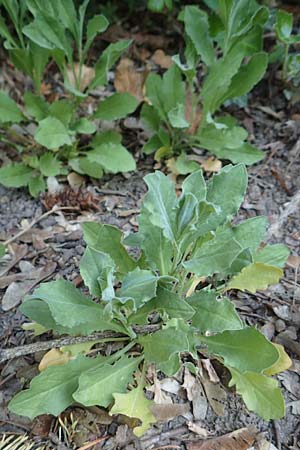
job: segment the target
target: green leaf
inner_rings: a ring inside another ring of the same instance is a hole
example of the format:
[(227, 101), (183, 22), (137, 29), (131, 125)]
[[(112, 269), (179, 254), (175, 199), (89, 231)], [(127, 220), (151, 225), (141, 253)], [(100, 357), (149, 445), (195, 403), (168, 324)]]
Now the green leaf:
[(1, 258), (5, 255), (6, 251), (6, 249), (5, 244), (4, 246), (1, 242), (0, 245), (0, 258)]
[(95, 77), (92, 82), (90, 86), (89, 90), (93, 89), (98, 86), (102, 86), (106, 84), (108, 80), (108, 73), (110, 69), (115, 63), (126, 49), (131, 45), (132, 40), (119, 40), (118, 42), (110, 44), (102, 53), (98, 61), (95, 66)]
[(14, 187), (18, 188), (19, 187), (26, 186), (29, 182), (32, 176), (32, 169), (24, 164), (19, 163), (17, 164), (9, 164), (0, 168), (0, 183), (7, 187)]
[(125, 92), (126, 93), (116, 93), (112, 95), (101, 101), (97, 109), (94, 114), (94, 117), (103, 120), (114, 120), (119, 119), (125, 117), (129, 114), (133, 113), (137, 107), (139, 102), (134, 96), (129, 93)]
[(249, 61), (241, 67), (237, 74), (233, 77), (227, 91), (223, 97), (219, 102), (223, 103), (227, 100), (245, 95), (252, 90), (255, 85), (261, 80), (266, 71), (268, 64), (268, 57), (267, 53), (257, 53), (251, 57)]
[(247, 172), (244, 165), (240, 164), (236, 166), (227, 165), (217, 174), (213, 176), (212, 180), (208, 183), (207, 190), (207, 200), (215, 205), (220, 207), (223, 213), (227, 217), (236, 214), (245, 196), (247, 185)]
[(111, 143), (104, 144), (94, 148), (87, 153), (87, 157), (91, 162), (95, 162), (99, 164), (103, 167), (106, 172), (114, 173), (123, 172), (127, 172), (132, 171), (136, 169), (136, 165), (135, 161), (133, 157), (123, 145), (111, 142)]
[(51, 176), (55, 177), (61, 173), (61, 163), (52, 152), (45, 152), (39, 159), (39, 167), (42, 174), (47, 177)]
[(207, 14), (196, 6), (187, 6), (184, 10), (184, 15), (185, 31), (192, 41), (198, 54), (202, 59), (207, 66), (211, 66), (215, 61), (215, 53), (212, 40), (211, 40), (210, 36), (208, 18)]
[(68, 161), (69, 164), (74, 171), (79, 173), (87, 175), (91, 177), (99, 179), (102, 178), (104, 172), (102, 166), (94, 162), (91, 162), (87, 157), (83, 157), (81, 158), (75, 158)]
[(137, 418), (141, 420), (142, 425), (138, 426), (133, 429), (134, 434), (139, 437), (143, 435), (145, 431), (147, 431), (152, 423), (156, 422), (156, 419), (149, 408), (155, 403), (151, 400), (146, 399), (143, 389), (144, 385), (140, 382), (137, 387), (132, 389), (131, 391), (125, 394), (113, 394), (114, 400), (114, 405), (110, 411), (110, 414), (122, 414), (131, 417)]
[(54, 102), (50, 105), (49, 111), (49, 115), (56, 118), (57, 119), (67, 128), (72, 118), (72, 116), (74, 112), (74, 104), (73, 104), (69, 101), (65, 99), (61, 99)]
[(128, 384), (132, 379), (132, 374), (137, 368), (143, 357), (135, 358), (131, 358), (124, 356), (113, 365), (103, 363), (98, 367), (93, 367), (92, 369), (85, 372), (79, 377), (79, 386), (73, 397), (76, 401), (86, 406), (97, 405), (107, 407), (113, 400), (113, 394), (125, 392)]
[(19, 393), (13, 398), (9, 404), (9, 410), (16, 414), (29, 417), (31, 419), (42, 414), (49, 414), (58, 415), (69, 406), (74, 403), (73, 394), (78, 387), (78, 379), (81, 373), (96, 365), (99, 360), (80, 356), (73, 360), (61, 366), (54, 366), (50, 367), (34, 378), (31, 383), (29, 389)]
[(96, 319), (99, 319), (99, 323), (105, 319), (101, 319), (102, 312), (102, 308), (88, 297), (84, 295), (70, 282), (61, 279), (51, 282), (43, 283), (35, 290), (31, 297), (31, 298), (40, 299), (46, 302), (49, 307), (54, 320), (59, 324), (70, 328), (74, 326), (91, 322), (94, 323)]
[[(113, 273), (115, 268), (115, 264), (109, 255), (104, 253), (100, 252), (88, 247), (85, 252), (81, 260), (80, 265), (80, 273), (83, 279), (85, 284), (89, 289), (91, 295), (101, 298), (102, 294), (101, 281), (102, 279), (104, 281), (109, 273)], [(112, 286), (111, 286), (113, 291), (113, 284)]]
[(255, 251), (259, 246), (261, 242), (266, 236), (266, 230), (268, 222), (266, 217), (253, 217), (241, 223), (233, 228), (233, 233), (235, 240), (237, 240), (243, 249), (249, 248), (251, 251)]
[(167, 115), (170, 123), (172, 127), (180, 129), (188, 128), (190, 124), (187, 121), (185, 117), (185, 106), (182, 104), (177, 104), (174, 108), (169, 111)]
[(38, 175), (34, 177), (32, 177), (29, 181), (28, 186), (30, 194), (35, 198), (42, 192), (44, 192), (46, 189), (46, 184), (44, 179), (42, 175)]
[(46, 101), (43, 96), (36, 95), (29, 91), (27, 91), (24, 95), (24, 102), (27, 110), (30, 115), (34, 117), (37, 121), (44, 119), (48, 114), (48, 105)]
[(273, 245), (267, 245), (262, 249), (258, 250), (253, 256), (255, 262), (261, 263), (269, 265), (278, 267), (279, 268), (283, 268), (285, 264), (290, 253), (289, 249), (285, 245), (281, 244), (277, 244)]
[(236, 389), (238, 394), (242, 395), (244, 401), (248, 409), (257, 413), (265, 420), (275, 420), (284, 417), (285, 413), (285, 408), (284, 399), (279, 387), (276, 379), (269, 378), (262, 374), (251, 372), (241, 373), (235, 369), (229, 368), (232, 376), (229, 386), (236, 385)]
[(124, 329), (115, 322), (109, 322), (105, 319), (102, 318), (103, 310), (99, 309), (99, 314), (94, 316), (93, 320), (88, 320), (79, 325), (70, 327), (61, 325), (55, 322), (47, 303), (41, 300), (37, 299), (33, 295), (25, 300), (20, 307), (21, 312), (29, 318), (49, 330), (50, 329), (60, 334), (79, 335), (88, 335), (95, 331), (99, 331), (112, 330), (124, 333)]
[(144, 351), (145, 357), (147, 361), (156, 363), (158, 368), (160, 367), (160, 363), (163, 363), (169, 361), (170, 357), (175, 354), (185, 351), (189, 351), (189, 344), (188, 339), (185, 332), (171, 328), (166, 328), (155, 333), (151, 335), (147, 335), (139, 337), (138, 342), (144, 347)]
[(246, 290), (254, 294), (257, 290), (264, 290), (270, 285), (278, 283), (279, 279), (283, 276), (283, 272), (280, 268), (269, 265), (259, 262), (255, 262), (243, 268), (241, 272), (231, 279), (225, 290), (236, 289), (244, 291)]
[(130, 298), (134, 300), (135, 309), (139, 308), (145, 303), (155, 297), (156, 293), (157, 285), (159, 278), (150, 271), (148, 270), (142, 270), (137, 267), (134, 271), (127, 273), (123, 279), (122, 284), (118, 297)]
[(182, 185), (182, 196), (186, 196), (188, 194), (192, 194), (196, 197), (198, 202), (203, 202), (206, 198), (206, 184), (204, 179), (202, 170), (201, 169), (197, 171), (188, 176), (184, 181)]
[(54, 117), (48, 117), (40, 121), (34, 137), (37, 142), (41, 145), (49, 149), (57, 149), (64, 145), (71, 145), (72, 141), (70, 137), (67, 129), (61, 121)]
[(117, 272), (125, 274), (133, 270), (136, 266), (136, 262), (130, 257), (122, 243), (122, 232), (118, 229), (112, 226), (93, 222), (85, 222), (83, 225), (83, 229), (84, 239), (88, 246), (91, 248), (109, 255), (115, 263)]
[(188, 303), (193, 307), (196, 312), (192, 319), (192, 325), (203, 333), (208, 331), (211, 332), (221, 332), (227, 330), (238, 330), (244, 327), (243, 323), (238, 315), (232, 302), (225, 298), (217, 299), (216, 291), (203, 290), (198, 292), (197, 292), (192, 296), (187, 299)]
[(154, 226), (160, 227), (163, 231), (165, 237), (170, 241), (174, 241), (176, 232), (175, 228), (176, 218), (176, 208), (178, 207), (178, 203), (174, 188), (173, 182), (160, 172), (157, 171), (156, 173), (147, 175), (144, 179), (148, 187), (148, 191), (144, 199), (143, 207), (149, 211), (149, 219)]
[(279, 354), (275, 346), (264, 337), (265, 336), (253, 327), (247, 327), (239, 330), (225, 331), (213, 336), (199, 337), (200, 342), (203, 342), (207, 344), (209, 352), (220, 356), (224, 359), (224, 364), (228, 367), (233, 367), (243, 372), (250, 371), (259, 373), (272, 365), (278, 360)]
[(277, 12), (276, 18), (275, 29), (277, 36), (282, 42), (286, 44), (291, 44), (290, 39), (293, 27), (293, 14), (287, 12), (287, 11), (282, 10), (278, 9)]
[(92, 42), (98, 34), (102, 33), (106, 30), (109, 25), (109, 23), (105, 16), (101, 15), (95, 15), (88, 21), (87, 26), (86, 38), (85, 51), (87, 51), (88, 50)]
[(195, 309), (186, 301), (181, 298), (175, 293), (163, 287), (159, 286), (157, 290), (157, 294), (155, 298), (146, 303), (137, 313), (132, 314), (129, 318), (130, 323), (137, 324), (146, 324), (149, 313), (156, 311), (162, 313), (166, 313), (169, 318), (175, 318), (189, 320), (195, 313)]
[(162, 275), (166, 275), (170, 273), (172, 265), (173, 249), (172, 243), (164, 236), (162, 229), (157, 226), (153, 226), (149, 218), (150, 213), (143, 207), (140, 216), (138, 217), (139, 227), (139, 233), (137, 233), (140, 240), (138, 245), (142, 250), (146, 260), (152, 270), (157, 270)]
[[(140, 116), (145, 126), (149, 131), (154, 132), (158, 132), (159, 128), (160, 128), (161, 120), (159, 115), (156, 109), (152, 106), (146, 103), (144, 103), (142, 107)], [(157, 135), (152, 136), (153, 140), (155, 137), (155, 142), (153, 142), (153, 146), (155, 143), (156, 149), (161, 148), (162, 144), (162, 143)], [(148, 152), (150, 153), (155, 150), (150, 151)]]
[(24, 118), (22, 113), (21, 111), (13, 99), (10, 98), (5, 92), (1, 90), (0, 93), (0, 123), (6, 123), (10, 122), (17, 123), (21, 122)]
[(242, 248), (238, 242), (233, 237), (232, 230), (227, 228), (219, 228), (212, 239), (204, 243), (196, 250), (191, 259), (183, 263), (183, 266), (189, 271), (194, 273), (198, 276), (210, 276), (217, 273), (222, 273), (228, 269), (239, 254), (241, 252)]
[(58, 49), (64, 52), (70, 62), (72, 55), (73, 51), (63, 25), (56, 18), (45, 15), (37, 15), (34, 20), (34, 21), (24, 27), (22, 31), (26, 36), (39, 46), (51, 50)]
[(75, 131), (81, 134), (92, 134), (96, 132), (97, 128), (94, 123), (93, 123), (86, 118), (84, 117), (82, 117), (76, 122), (74, 127)]

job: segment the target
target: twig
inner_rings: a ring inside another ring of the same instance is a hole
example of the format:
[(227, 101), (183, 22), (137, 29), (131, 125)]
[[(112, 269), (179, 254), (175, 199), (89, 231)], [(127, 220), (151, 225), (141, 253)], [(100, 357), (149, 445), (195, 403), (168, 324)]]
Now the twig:
[(157, 443), (162, 444), (164, 440), (170, 438), (178, 436), (182, 436), (184, 434), (188, 433), (188, 430), (186, 426), (181, 426), (174, 429), (168, 431), (164, 433), (158, 433), (154, 435), (151, 437), (144, 439), (143, 438), (140, 440), (142, 445), (142, 448), (147, 449), (149, 449), (151, 445), (153, 445)]
[[(67, 337), (62, 338), (50, 341), (40, 342), (30, 344), (22, 346), (6, 349), (0, 349), (0, 364), (7, 360), (41, 351), (45, 351), (54, 348), (59, 348), (64, 346), (88, 342), (96, 341), (104, 339), (113, 339), (121, 337), (126, 337), (125, 334), (118, 333), (111, 331), (104, 331), (87, 336)], [(157, 331), (161, 328), (161, 324), (154, 324), (145, 326), (133, 327), (135, 333), (139, 335), (151, 333)]]
[(88, 444), (86, 444), (78, 449), (79, 450), (86, 450), (103, 441), (107, 439), (108, 439), (109, 436), (106, 436), (99, 438), (87, 443)]
[(58, 207), (56, 204), (51, 210), (43, 214), (37, 218), (33, 220), (30, 224), (15, 235), (4, 242), (1, 243), (5, 246), (6, 246), (14, 241), (27, 232), (37, 223), (52, 214), (59, 211), (68, 210), (77, 210), (80, 208), (76, 207), (67, 206), (63, 207)]
[(277, 448), (278, 450), (282, 450), (281, 439), (280, 431), (280, 427), (278, 421), (276, 420), (274, 420), (273, 423), (275, 431), (276, 441)]

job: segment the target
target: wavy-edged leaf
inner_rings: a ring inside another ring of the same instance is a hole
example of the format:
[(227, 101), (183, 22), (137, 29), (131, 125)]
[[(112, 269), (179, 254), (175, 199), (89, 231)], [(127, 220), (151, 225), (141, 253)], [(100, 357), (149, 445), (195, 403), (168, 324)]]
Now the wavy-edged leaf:
[(280, 268), (262, 263), (258, 262), (255, 262), (243, 268), (241, 272), (232, 278), (228, 285), (227, 284), (226, 290), (232, 289), (236, 289), (244, 291), (248, 291), (254, 293), (258, 290), (264, 290), (270, 285), (276, 284), (283, 275), (283, 271)]
[(128, 385), (132, 379), (132, 375), (142, 360), (142, 357), (132, 358), (124, 356), (114, 364), (101, 363), (99, 367), (92, 367), (92, 369), (85, 372), (79, 377), (79, 386), (73, 397), (76, 401), (86, 406), (98, 405), (106, 407), (113, 401), (113, 394), (125, 392)]
[(157, 171), (156, 173), (147, 175), (144, 179), (148, 187), (148, 191), (144, 199), (143, 207), (149, 211), (149, 219), (152, 224), (161, 228), (166, 238), (171, 241), (175, 241), (175, 237), (176, 231), (175, 227), (176, 219), (176, 210), (178, 206), (178, 201), (175, 192), (173, 182), (160, 172)]
[(235, 369), (229, 368), (232, 376), (230, 383), (230, 386), (236, 385), (236, 390), (242, 397), (248, 409), (257, 413), (265, 420), (278, 419), (282, 418), (285, 413), (285, 408), (284, 399), (276, 379), (269, 378), (262, 374), (248, 371), (250, 372), (241, 373)]
[(156, 419), (152, 413), (150, 408), (155, 403), (151, 400), (146, 399), (143, 389), (143, 384), (139, 383), (137, 387), (132, 389), (130, 392), (123, 394), (113, 393), (114, 401), (114, 405), (110, 411), (110, 414), (122, 414), (130, 417), (137, 418), (141, 420), (142, 424), (134, 428), (133, 431), (136, 436), (141, 436), (149, 429), (151, 424), (156, 422)]
[(193, 326), (203, 333), (207, 331), (214, 332), (221, 332), (227, 330), (238, 330), (244, 327), (243, 323), (236, 311), (232, 302), (226, 298), (217, 299), (216, 291), (203, 290), (197, 292), (186, 300), (194, 308), (195, 312), (194, 316), (192, 318), (192, 326)]
[(133, 270), (138, 264), (130, 257), (122, 243), (123, 236), (121, 231), (117, 228), (113, 226), (94, 222), (85, 222), (82, 227), (83, 229), (84, 239), (88, 246), (98, 251), (108, 254), (112, 259), (116, 265), (117, 273), (125, 274)]
[(290, 253), (289, 249), (285, 245), (281, 244), (276, 244), (272, 245), (267, 245), (263, 248), (257, 251), (253, 256), (255, 262), (257, 262), (281, 268), (283, 268), (285, 264)]
[(0, 168), (0, 183), (7, 187), (14, 187), (18, 188), (19, 187), (26, 186), (29, 182), (32, 176), (32, 169), (29, 167), (21, 163), (15, 164), (9, 164), (4, 166)]
[(275, 346), (265, 338), (265, 336), (253, 327), (247, 327), (239, 330), (227, 331), (211, 336), (203, 336), (199, 337), (200, 342), (207, 344), (209, 352), (220, 356), (224, 359), (224, 363), (226, 366), (233, 367), (243, 372), (247, 371), (251, 371), (259, 373), (272, 365), (278, 360), (279, 354)]
[(24, 118), (22, 113), (18, 106), (13, 99), (10, 98), (4, 91), (0, 91), (0, 123), (9, 123), (7, 122), (17, 123), (21, 122)]
[(32, 380), (30, 388), (17, 394), (9, 404), (9, 409), (16, 414), (26, 416), (32, 419), (37, 416), (43, 414), (49, 414), (58, 415), (69, 406), (74, 403), (73, 394), (78, 387), (78, 380), (81, 373), (89, 369), (97, 364), (102, 360), (101, 357), (94, 359), (79, 356), (74, 360), (62, 366), (54, 366), (50, 367)]

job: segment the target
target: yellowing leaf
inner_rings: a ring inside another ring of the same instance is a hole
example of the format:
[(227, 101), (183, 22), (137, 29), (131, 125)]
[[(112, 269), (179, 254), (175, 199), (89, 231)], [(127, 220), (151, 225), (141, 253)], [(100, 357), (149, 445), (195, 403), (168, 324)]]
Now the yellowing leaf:
[(38, 336), (50, 330), (36, 322), (30, 322), (28, 323), (24, 323), (21, 328), (27, 331), (32, 331), (34, 336)]
[(137, 418), (142, 421), (142, 425), (134, 428), (135, 435), (140, 436), (147, 430), (150, 428), (150, 424), (156, 422), (156, 419), (152, 413), (150, 407), (154, 402), (147, 399), (146, 398), (143, 391), (143, 384), (139, 384), (137, 388), (132, 389), (129, 393), (123, 394), (113, 394), (115, 401), (114, 405), (110, 412), (112, 414), (123, 414), (127, 416)]
[(41, 372), (45, 370), (49, 367), (52, 366), (63, 365), (70, 361), (71, 357), (69, 353), (64, 353), (60, 350), (56, 348), (53, 348), (43, 356), (43, 357), (39, 364), (39, 371)]
[(227, 286), (226, 290), (232, 289), (236, 289), (244, 291), (246, 290), (252, 293), (254, 293), (258, 290), (266, 289), (269, 285), (276, 284), (283, 275), (283, 271), (276, 267), (269, 265), (261, 263), (254, 263), (245, 267), (239, 274), (234, 277)]
[(288, 369), (291, 367), (292, 363), (291, 359), (285, 351), (283, 346), (279, 344), (274, 343), (273, 345), (275, 346), (278, 351), (279, 355), (278, 359), (273, 365), (268, 368), (264, 370), (264, 374), (268, 376), (271, 376)]

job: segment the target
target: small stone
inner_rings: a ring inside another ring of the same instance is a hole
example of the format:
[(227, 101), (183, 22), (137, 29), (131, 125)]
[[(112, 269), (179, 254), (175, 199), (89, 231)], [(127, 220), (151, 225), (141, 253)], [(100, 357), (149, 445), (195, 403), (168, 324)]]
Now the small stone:
[(261, 331), (267, 339), (272, 340), (272, 339), (274, 336), (275, 331), (275, 327), (273, 323), (271, 322), (269, 322), (262, 326)]
[(282, 319), (278, 319), (277, 321), (276, 319), (275, 325), (276, 331), (279, 333), (285, 330), (286, 329), (286, 325), (284, 321)]

